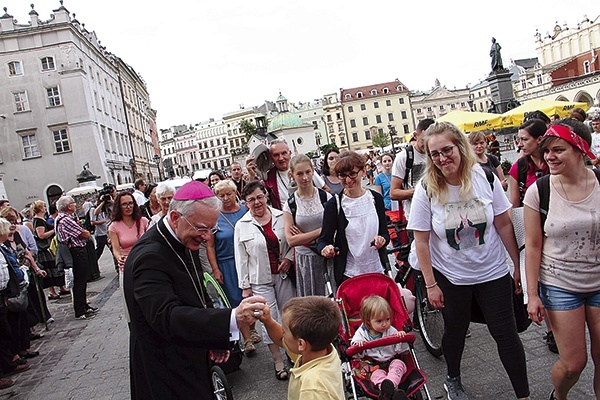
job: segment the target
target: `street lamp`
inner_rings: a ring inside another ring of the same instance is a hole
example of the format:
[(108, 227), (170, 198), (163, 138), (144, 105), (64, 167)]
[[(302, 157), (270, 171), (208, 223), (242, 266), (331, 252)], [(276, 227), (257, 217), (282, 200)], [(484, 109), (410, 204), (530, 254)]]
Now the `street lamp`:
[(389, 126), (388, 124), (388, 128), (391, 141), (392, 151), (395, 158), (396, 155), (396, 150), (394, 144), (394, 136), (396, 136), (396, 132), (395, 127), (390, 124)]
[(158, 171), (159, 177), (159, 181), (162, 181), (163, 179), (162, 172), (161, 174), (160, 161), (160, 157), (158, 154), (154, 154), (153, 158), (155, 163), (156, 163)]

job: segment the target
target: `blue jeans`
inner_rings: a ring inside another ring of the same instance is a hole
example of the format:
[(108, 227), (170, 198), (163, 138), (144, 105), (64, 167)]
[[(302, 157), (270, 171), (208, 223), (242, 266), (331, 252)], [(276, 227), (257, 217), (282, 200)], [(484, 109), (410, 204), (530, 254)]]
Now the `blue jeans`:
[(542, 284), (544, 283), (539, 283), (539, 294), (544, 308), (554, 311), (565, 311), (577, 309), (583, 306), (600, 307), (600, 291), (581, 293), (571, 291), (553, 286)]

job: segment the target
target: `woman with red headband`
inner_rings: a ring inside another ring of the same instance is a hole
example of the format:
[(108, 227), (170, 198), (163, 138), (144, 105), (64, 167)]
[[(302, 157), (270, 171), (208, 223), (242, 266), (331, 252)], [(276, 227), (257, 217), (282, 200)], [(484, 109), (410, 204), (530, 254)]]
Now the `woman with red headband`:
[[(526, 262), (529, 301), (528, 310), (531, 319), (540, 325), (545, 312), (551, 322), (560, 357), (552, 369), (552, 383), (554, 387), (549, 400), (566, 400), (568, 392), (577, 381), (587, 362), (587, 353), (585, 327), (588, 326), (595, 372), (593, 381), (596, 398), (600, 399), (600, 239), (598, 235), (600, 228), (600, 202), (600, 177), (586, 167), (586, 157), (596, 158), (590, 151), (591, 135), (586, 125), (573, 119), (564, 119), (548, 128), (540, 144), (551, 175), (541, 179), (526, 192), (524, 215), (527, 247)], [(540, 195), (543, 188), (550, 195), (546, 207)], [(542, 213), (546, 208), (545, 222)]]

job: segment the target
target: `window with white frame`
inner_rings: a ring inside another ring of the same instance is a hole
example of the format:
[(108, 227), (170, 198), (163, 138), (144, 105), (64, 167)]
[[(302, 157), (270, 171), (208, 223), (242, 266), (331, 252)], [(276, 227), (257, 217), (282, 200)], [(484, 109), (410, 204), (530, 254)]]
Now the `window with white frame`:
[(361, 92), (357, 92), (356, 94), (357, 98), (361, 98), (363, 97), (363, 93)]
[(385, 88), (384, 87), (382, 91), (384, 94), (388, 94), (389, 93), (389, 89), (386, 87)]
[(345, 94), (345, 100), (350, 100), (351, 98), (351, 94)]
[(8, 65), (9, 75), (12, 76), (23, 75), (23, 71), (21, 62), (19, 61), (12, 61), (8, 63)]
[(377, 95), (377, 90), (376, 89), (372, 89), (370, 93), (372, 94), (370, 95)]
[(54, 58), (50, 56), (49, 56), (41, 59), (41, 63), (42, 71), (48, 71), (53, 70), (55, 69), (55, 65)]
[(35, 134), (35, 131), (27, 131), (19, 133), (21, 138), (23, 153), (23, 159), (35, 158), (40, 156), (40, 154)]
[(50, 87), (46, 88), (46, 92), (48, 101), (48, 106), (51, 107), (59, 106), (62, 104), (61, 101), (59, 90), (58, 86), (52, 86), (54, 87)]
[(61, 127), (57, 128), (52, 128), (52, 132), (55, 150), (55, 153), (63, 153), (71, 151), (69, 140), (69, 136), (66, 127)]
[(583, 69), (585, 74), (589, 74), (591, 71), (590, 65), (590, 61), (589, 60), (585, 60), (583, 64)]
[(21, 112), (28, 111), (30, 110), (26, 91), (19, 91), (13, 93), (15, 102), (16, 112)]

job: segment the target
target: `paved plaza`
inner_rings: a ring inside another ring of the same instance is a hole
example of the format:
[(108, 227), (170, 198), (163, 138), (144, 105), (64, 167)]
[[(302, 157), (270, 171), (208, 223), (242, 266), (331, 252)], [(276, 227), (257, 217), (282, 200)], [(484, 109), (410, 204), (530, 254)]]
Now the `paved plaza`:
[[(129, 399), (128, 330), (123, 315), (123, 300), (118, 288), (118, 281), (109, 253), (105, 252), (100, 262), (103, 279), (88, 285), (88, 294), (93, 305), (100, 308), (96, 318), (86, 321), (75, 320), (70, 302), (70, 295), (49, 303), (49, 307), (56, 322), (50, 325), (50, 331), (42, 331), (45, 337), (32, 343), (32, 349), (41, 351), (39, 356), (29, 361), (32, 369), (12, 377), (16, 382), (13, 387), (0, 391), (0, 400), (38, 400), (92, 399), (117, 400)], [(514, 399), (508, 379), (500, 363), (494, 343), (484, 325), (471, 324), (472, 336), (468, 338), (463, 361), (463, 384), (471, 399), (494, 400)], [(232, 373), (228, 376), (236, 400), (285, 399), (287, 395), (287, 382), (276, 381), (269, 350), (261, 342), (255, 356), (243, 360), (240, 370)], [(544, 331), (541, 327), (532, 326), (521, 335), (526, 351), (532, 399), (547, 400), (550, 389), (550, 368), (558, 356), (549, 352), (542, 338)], [(445, 398), (443, 388), (445, 365), (442, 359), (436, 359), (427, 352), (418, 336), (415, 346), (419, 362), (429, 381), (429, 389), (433, 400)], [(569, 400), (587, 400), (593, 398), (591, 360), (570, 396)]]

